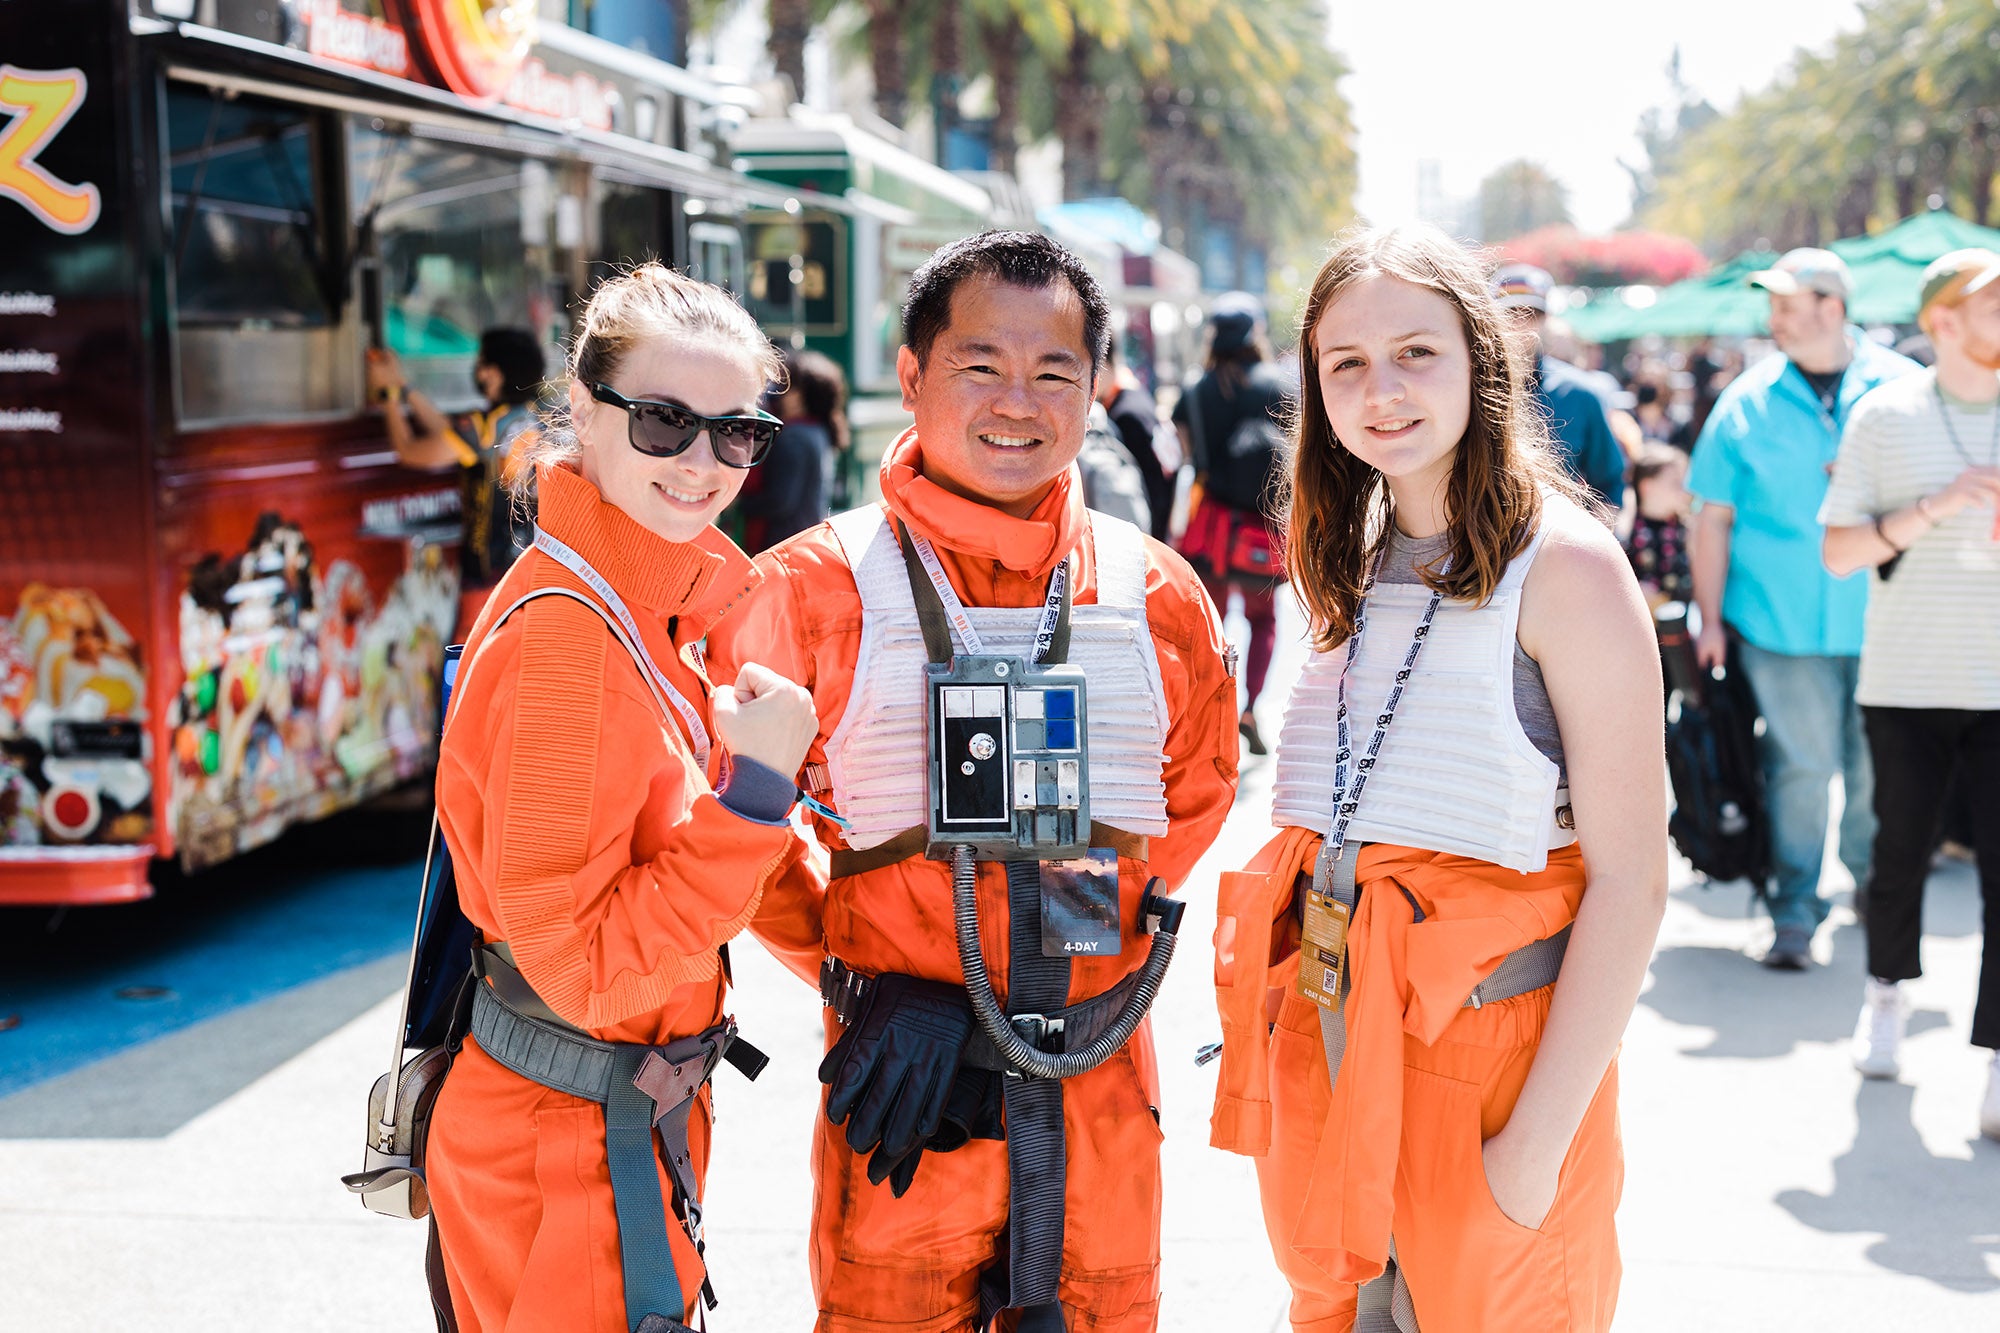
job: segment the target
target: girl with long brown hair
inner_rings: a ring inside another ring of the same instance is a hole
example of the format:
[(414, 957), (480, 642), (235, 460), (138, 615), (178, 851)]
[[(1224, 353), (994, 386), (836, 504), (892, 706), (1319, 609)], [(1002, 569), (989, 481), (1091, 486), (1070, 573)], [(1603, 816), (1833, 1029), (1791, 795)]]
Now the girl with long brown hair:
[(1315, 651), (1290, 700), (1280, 740), (1273, 819), (1281, 831), (1246, 872), (1225, 876), (1217, 937), (1224, 1066), (1214, 1125), (1217, 1145), (1255, 1155), (1272, 1248), (1292, 1288), (1294, 1329), (1603, 1330), (1612, 1320), (1620, 1269), (1612, 1218), (1622, 1185), (1614, 1056), (1644, 973), (1666, 896), (1665, 815), (1657, 653), (1641, 596), (1617, 543), (1553, 463), (1480, 263), (1427, 227), (1344, 235), (1314, 281), (1302, 322), (1302, 390), (1286, 515), (1287, 569), (1310, 617)]

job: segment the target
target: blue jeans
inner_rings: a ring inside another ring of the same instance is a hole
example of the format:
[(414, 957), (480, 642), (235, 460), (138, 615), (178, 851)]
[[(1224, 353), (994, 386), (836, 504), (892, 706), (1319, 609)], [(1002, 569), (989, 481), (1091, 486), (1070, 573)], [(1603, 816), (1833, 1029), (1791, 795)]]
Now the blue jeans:
[(1855, 696), (1859, 657), (1799, 656), (1770, 652), (1738, 639), (1740, 659), (1766, 724), (1760, 747), (1772, 844), (1773, 878), (1768, 901), (1775, 926), (1814, 930), (1826, 917), (1830, 905), (1818, 892), (1826, 845), (1830, 779), (1844, 774), (1845, 801), (1837, 853), (1858, 884), (1867, 884), (1876, 829), (1872, 765)]

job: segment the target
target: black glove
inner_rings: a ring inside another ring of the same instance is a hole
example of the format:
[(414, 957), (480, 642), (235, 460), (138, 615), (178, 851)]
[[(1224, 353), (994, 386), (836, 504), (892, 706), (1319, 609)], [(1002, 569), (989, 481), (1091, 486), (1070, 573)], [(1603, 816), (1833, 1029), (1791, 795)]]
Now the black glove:
[(881, 1147), (888, 1156), (878, 1180), (887, 1176), (893, 1163), (914, 1153), (938, 1130), (953, 1088), (962, 1048), (972, 1029), (973, 1016), (961, 987), (890, 972), (875, 977), (862, 1012), (823, 1060), (818, 1078), (830, 1087), (826, 1113), (831, 1124), (847, 1124), (846, 1142), (857, 1154)]
[(939, 1126), (925, 1141), (900, 1158), (892, 1156), (885, 1147), (877, 1147), (868, 1162), (867, 1175), (872, 1184), (890, 1183), (894, 1197), (901, 1198), (911, 1186), (918, 1163), (925, 1152), (951, 1152), (974, 1138), (1003, 1140), (1002, 1101), (999, 1072), (981, 1068), (960, 1068), (954, 1077)]

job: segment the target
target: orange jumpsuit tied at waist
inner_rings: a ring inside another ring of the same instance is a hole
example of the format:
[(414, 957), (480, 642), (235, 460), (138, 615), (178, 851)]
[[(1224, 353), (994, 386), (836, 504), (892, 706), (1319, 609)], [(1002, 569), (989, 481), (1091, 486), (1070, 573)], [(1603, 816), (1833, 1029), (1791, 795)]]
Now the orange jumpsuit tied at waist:
[[(814, 1143), (815, 1203), (810, 1265), (824, 1330), (888, 1330), (917, 1333), (969, 1328), (975, 1316), (977, 1278), (1005, 1251), (995, 1241), (1008, 1213), (1007, 1145), (978, 1138), (952, 1153), (926, 1153), (905, 1198), (868, 1182), (865, 1162), (821, 1116)], [(1072, 1330), (1149, 1329), (1157, 1322), (1160, 1201), (1158, 1079), (1147, 1024), (1124, 1049), (1101, 1066), (1064, 1084), (1067, 1221), (1059, 1295)], [(1236, 775), (1236, 683), (1225, 666), (1220, 626), (1193, 572), (1168, 549), (1146, 537), (1146, 613), (1170, 718), (1164, 777), (1170, 833), (1150, 840), (1149, 861), (1119, 857), (1121, 920), (1133, 922), (1150, 875), (1178, 885), (1219, 830), (1233, 799)], [(889, 513), (934, 544), (952, 585), (972, 607), (1039, 607), (1052, 570), (1073, 551), (1076, 604), (1096, 603), (1098, 578), (1076, 471), (1063, 473), (1031, 514), (1021, 519), (946, 491), (921, 475), (921, 450), (913, 429), (891, 446), (880, 475)], [(842, 547), (830, 528), (821, 524), (757, 558), (766, 580), (710, 641), (718, 680), (729, 680), (739, 664), (753, 660), (804, 683), (814, 696), (822, 726), (808, 762), (824, 764), (827, 742), (849, 707), (862, 640), (862, 601)], [(864, 973), (898, 972), (961, 985), (948, 865), (919, 856), (831, 881), (824, 900), (826, 951)], [(999, 865), (980, 866), (977, 890), (985, 959), (1004, 996), (1009, 934), (1008, 887)], [(1141, 965), (1147, 939), (1131, 935), (1119, 956), (1078, 956), (1071, 973), (1070, 1003), (1104, 993)], [(828, 847), (843, 847), (837, 827), (821, 819), (817, 830)], [(828, 1046), (840, 1032), (828, 1013)]]
[[(718, 802), (678, 718), (664, 717), (634, 663), (595, 613), (565, 597), (539, 597), (495, 628), (496, 617), (532, 588), (586, 586), (553, 558), (532, 549), (504, 577), (473, 630), (440, 759), (437, 800), (464, 911), (486, 940), (507, 942), (526, 981), (559, 1016), (605, 1041), (660, 1044), (699, 1033), (720, 1021), (726, 977), (720, 947), (749, 925), (794, 969), (811, 976), (818, 965), (817, 895), (803, 841), (791, 827), (745, 820)], [(428, 1148), (428, 1180), (448, 1286), (461, 1331), (625, 1333), (627, 1321), (602, 1107), (525, 1079), (496, 1063), (468, 1036), (435, 1106)], [(544, 467), (538, 479), (539, 523), (603, 575), (629, 606), (649, 654), (707, 722), (709, 685), (697, 647), (704, 633), (757, 579), (746, 557), (712, 529), (694, 543), (671, 543), (641, 527), (572, 470)], [(665, 1224), (691, 1319), (705, 1269), (682, 1227), (670, 1216)], [(705, 1177), (712, 1116), (705, 1089), (688, 1126), (697, 1179)], [(671, 1180), (660, 1168), (662, 1199), (672, 1198)]]
[(1498, 1209), (1486, 1185), (1481, 1144), (1505, 1125), (1537, 1051), (1551, 988), (1469, 1009), (1465, 998), (1509, 953), (1572, 923), (1586, 883), (1581, 852), (1575, 846), (1551, 852), (1545, 870), (1525, 875), (1481, 860), (1379, 843), (1361, 848), (1357, 860), (1358, 901), (1347, 939), (1352, 985), (1344, 1008), (1347, 1042), (1336, 1086), (1330, 1087), (1317, 1006), (1293, 991), (1299, 953), (1283, 941), (1298, 875), (1310, 875), (1322, 839), (1315, 833), (1287, 827), (1242, 871), (1223, 874), (1216, 939), (1216, 982), (1225, 1040), (1211, 1137), (1215, 1146), (1257, 1157), (1260, 1191), (1276, 1258), (1293, 1290), (1292, 1323), (1302, 1333), (1342, 1333), (1354, 1325), (1357, 1286), (1383, 1273), (1392, 1239), (1424, 1333), (1607, 1328), (1615, 1299), (1620, 1267), (1612, 1221), (1623, 1177), (1616, 1121), (1616, 1066), (1608, 1070), (1565, 1159), (1556, 1205), (1538, 1231), (1519, 1226)]

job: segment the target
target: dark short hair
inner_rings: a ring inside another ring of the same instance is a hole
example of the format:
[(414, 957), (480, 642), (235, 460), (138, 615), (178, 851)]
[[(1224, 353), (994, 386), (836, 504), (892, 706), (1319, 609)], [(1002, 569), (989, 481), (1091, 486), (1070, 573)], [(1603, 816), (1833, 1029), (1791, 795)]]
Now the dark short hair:
[(481, 332), (478, 359), (499, 369), (503, 380), (502, 401), (510, 403), (531, 403), (540, 396), (546, 372), (546, 357), (541, 343), (532, 332), (524, 328), (496, 327)]
[(847, 386), (844, 375), (837, 363), (819, 352), (780, 347), (779, 357), (785, 369), (787, 387), (799, 392), (807, 415), (825, 426), (840, 447), (846, 448), (849, 427), (846, 417)]
[(957, 288), (968, 279), (987, 276), (1011, 285), (1037, 291), (1065, 279), (1083, 304), (1085, 342), (1090, 356), (1093, 379), (1103, 368), (1108, 352), (1112, 312), (1099, 284), (1080, 257), (1054, 240), (1036, 233), (994, 230), (961, 239), (939, 249), (913, 275), (903, 309), (905, 341), (923, 365), (936, 341), (949, 325), (951, 301)]

